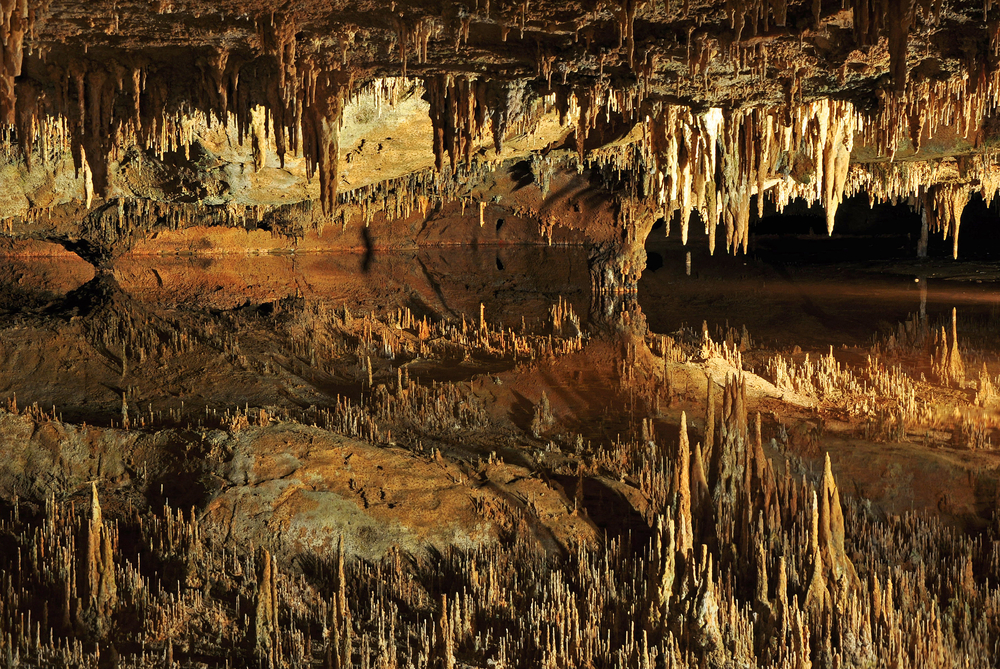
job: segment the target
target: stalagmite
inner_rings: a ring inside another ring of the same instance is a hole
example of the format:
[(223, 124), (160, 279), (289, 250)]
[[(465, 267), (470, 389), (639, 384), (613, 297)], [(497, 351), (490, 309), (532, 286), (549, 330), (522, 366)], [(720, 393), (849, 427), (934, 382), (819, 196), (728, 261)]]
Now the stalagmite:
[(97, 491), (96, 482), (91, 482), (90, 520), (87, 537), (87, 557), (86, 568), (88, 589), (92, 602), (96, 603), (98, 595), (101, 575), (101, 545), (104, 528), (101, 508)]
[(704, 451), (711, 461), (711, 454), (714, 447), (715, 423), (715, 392), (714, 383), (710, 375), (706, 374), (706, 406)]
[(780, 617), (780, 629), (783, 635), (788, 633), (789, 629), (789, 617), (788, 588), (786, 559), (783, 555), (778, 558), (778, 576), (775, 591), (777, 603), (776, 615)]
[(650, 629), (655, 630), (666, 625), (675, 583), (677, 547), (674, 520), (668, 517), (665, 522), (661, 516), (657, 521), (654, 548), (654, 554), (650, 556), (648, 577), (653, 591), (650, 604)]
[(339, 654), (345, 665), (350, 664), (350, 659), (352, 655), (353, 629), (350, 605), (347, 595), (347, 578), (345, 570), (343, 537), (338, 541), (337, 564), (338, 569), (337, 580), (338, 585), (334, 626), (337, 636), (340, 641)]
[(756, 573), (757, 573), (755, 593), (755, 606), (763, 612), (770, 610), (770, 603), (768, 597), (768, 583), (766, 565), (766, 554), (762, 542), (758, 542), (755, 551)]
[(810, 509), (810, 515), (811, 521), (809, 537), (809, 547), (811, 567), (812, 572), (808, 582), (808, 588), (803, 603), (804, 609), (813, 611), (823, 609), (829, 602), (829, 593), (824, 572), (824, 560), (820, 545), (820, 516), (816, 491), (812, 491), (812, 503)]
[(696, 634), (694, 641), (697, 647), (710, 657), (721, 651), (723, 642), (719, 622), (720, 607), (716, 596), (712, 564), (712, 555), (703, 544), (699, 561), (698, 588), (695, 605), (693, 622), (695, 626)]
[(702, 516), (702, 511), (706, 509), (708, 505), (710, 492), (707, 477), (707, 472), (700, 442), (695, 448), (690, 483), (692, 490), (692, 499), (693, 507), (699, 510), (698, 516)]
[(948, 360), (947, 365), (949, 377), (960, 386), (964, 383), (965, 375), (965, 368), (959, 348), (957, 336), (957, 308), (953, 307), (951, 317), (951, 345), (948, 351)]
[(681, 412), (680, 439), (677, 463), (679, 474), (678, 500), (677, 505), (678, 550), (684, 554), (689, 554), (693, 551), (694, 545), (691, 511), (690, 458), (690, 449), (686, 421), (686, 414)]
[(453, 632), (450, 620), (448, 616), (448, 603), (446, 595), (442, 595), (440, 600), (441, 604), (441, 613), (435, 629), (435, 644), (436, 658), (435, 667), (442, 669), (454, 669), (455, 665)]
[(266, 549), (260, 548), (256, 556), (257, 566), (257, 580), (255, 614), (253, 631), (254, 635), (255, 651), (259, 658), (265, 659), (270, 658), (269, 662), (274, 662), (277, 653), (276, 642), (278, 630), (276, 578), (272, 556)]
[(110, 620), (117, 603), (117, 589), (115, 573), (113, 537), (104, 522), (96, 486), (96, 482), (91, 482), (90, 520), (88, 525), (86, 563), (87, 585), (91, 607), (95, 615), (98, 636), (105, 634)]
[(824, 565), (830, 575), (831, 585), (842, 591), (859, 589), (861, 584), (853, 564), (846, 554), (844, 542), (845, 538), (844, 517), (840, 502), (839, 491), (832, 473), (829, 454), (826, 453), (819, 511), (818, 542)]

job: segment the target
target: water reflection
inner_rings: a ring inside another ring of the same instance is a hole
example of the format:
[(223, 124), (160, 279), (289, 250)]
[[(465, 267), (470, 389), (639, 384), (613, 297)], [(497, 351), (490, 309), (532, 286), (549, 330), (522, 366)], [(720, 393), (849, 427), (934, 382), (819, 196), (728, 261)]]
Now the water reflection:
[[(524, 247), (511, 249), (432, 249), (365, 256), (350, 253), (221, 257), (125, 257), (111, 271), (95, 274), (85, 263), (68, 260), (10, 262), (6, 268), (7, 300), (0, 305), (7, 315), (0, 340), (0, 397), (17, 395), (22, 405), (54, 406), (65, 419), (107, 424), (121, 419), (123, 401), (151, 412), (208, 411), (245, 405), (302, 408), (335, 404), (338, 396), (358, 399), (378, 383), (394, 383), (398, 368), (414, 381), (457, 381), (512, 368), (518, 357), (501, 352), (468, 352), (456, 343), (451, 350), (428, 339), (442, 337), (452, 325), (464, 331), (485, 319), (494, 330), (543, 336), (551, 332), (554, 305), (577, 319), (565, 329), (585, 327), (590, 301), (586, 252), (579, 248)], [(409, 337), (409, 353), (391, 350)], [(10, 287), (24, 285), (21, 294)]]
[(783, 348), (825, 350), (829, 345), (870, 346), (875, 335), (891, 332), (914, 312), (922, 317), (945, 318), (954, 306), (960, 309), (963, 318), (991, 318), (1000, 313), (1000, 273), (992, 265), (969, 263), (940, 263), (900, 260), (875, 264), (845, 261), (836, 264), (792, 263), (771, 254), (732, 257), (723, 253), (712, 256), (698, 247), (686, 248), (670, 240), (650, 240), (649, 251), (656, 255), (639, 282), (638, 298), (652, 331), (671, 333), (685, 326), (699, 329), (705, 321), (713, 332), (719, 327), (746, 327), (758, 342)]
[(27, 257), (0, 256), (0, 314), (40, 308), (58, 300), (67, 293), (78, 288), (95, 277), (95, 271), (92, 266), (73, 254)]

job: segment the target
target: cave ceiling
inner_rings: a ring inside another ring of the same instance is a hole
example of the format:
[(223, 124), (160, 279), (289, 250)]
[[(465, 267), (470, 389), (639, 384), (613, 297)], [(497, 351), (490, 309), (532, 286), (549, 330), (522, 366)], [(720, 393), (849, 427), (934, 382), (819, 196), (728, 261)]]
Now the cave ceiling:
[[(618, 190), (614, 215), (640, 238), (656, 217), (678, 220), (685, 240), (694, 211), (710, 233), (710, 246), (745, 251), (753, 208), (762, 213), (765, 201), (780, 209), (796, 198), (823, 205), (831, 234), (838, 205), (846, 196), (866, 192), (872, 201), (906, 201), (925, 213), (931, 229), (957, 240), (962, 208), (977, 191), (989, 201), (998, 188), (995, 117), (999, 94), (1000, 11), (982, 3), (892, 2), (536, 2), (248, 3), (12, 2), (2, 10), (3, 62), (0, 77), (0, 119), (4, 124), (0, 213), (8, 234), (90, 248), (88, 259), (103, 262), (133, 245), (136, 234), (106, 229), (107, 209), (158, 213), (188, 221), (191, 204), (215, 224), (249, 214), (256, 219), (293, 207), (308, 208), (310, 223), (380, 215), (388, 221), (458, 201), (463, 215), (511, 195), (497, 186), (498, 172), (525, 160), (540, 191), (531, 213), (545, 230), (550, 184), (574, 172), (596, 174), (604, 190)], [(296, 238), (305, 227), (286, 212), (277, 216)], [(528, 215), (522, 202), (510, 210)]]

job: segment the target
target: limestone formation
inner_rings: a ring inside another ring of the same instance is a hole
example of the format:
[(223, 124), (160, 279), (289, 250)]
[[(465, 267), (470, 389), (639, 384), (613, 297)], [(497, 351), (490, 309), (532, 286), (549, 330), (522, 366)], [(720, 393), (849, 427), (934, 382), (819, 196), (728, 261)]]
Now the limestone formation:
[[(0, 568), (0, 662), (7, 666), (154, 667), (640, 667), (994, 667), (1000, 640), (1000, 526), (995, 515), (998, 363), (990, 293), (927, 292), (928, 277), (959, 276), (971, 239), (996, 236), (968, 221), (1000, 192), (1000, 6), (896, 0), (790, 3), (786, 0), (457, 2), (142, 2), (0, 1)], [(781, 262), (770, 263), (759, 288), (752, 281), (771, 215), (808, 211), (828, 239), (792, 240), (858, 248), (857, 227), (877, 237), (891, 225), (844, 220), (867, 203), (905, 203), (915, 214), (895, 240), (918, 256), (889, 297), (914, 303), (910, 317), (878, 313), (870, 333), (825, 312)], [(776, 322), (801, 312), (835, 341), (772, 343), (739, 317), (775, 305)], [(735, 306), (711, 298), (716, 268)], [(769, 303), (764, 286), (778, 276), (784, 294)], [(658, 262), (669, 294), (650, 294)], [(677, 316), (681, 299), (709, 312)], [(960, 304), (950, 313), (936, 311), (944, 295)], [(655, 317), (678, 321), (656, 332)]]
[[(386, 223), (440, 201), (477, 202), (481, 220), (487, 203), (523, 213), (523, 202), (500, 191), (486, 175), (507, 158), (538, 166), (539, 205), (533, 212), (546, 239), (553, 224), (574, 227), (551, 216), (551, 167), (559, 162), (603, 180), (604, 198), (617, 190), (611, 169), (629, 185), (618, 197), (624, 209), (642, 208), (678, 222), (685, 243), (696, 212), (714, 252), (717, 226), (724, 229), (726, 249), (747, 251), (754, 203), (759, 217), (768, 201), (780, 211), (797, 197), (823, 205), (830, 234), (842, 200), (863, 191), (880, 201), (908, 198), (927, 214), (929, 228), (951, 238), (956, 256), (962, 211), (974, 191), (991, 200), (1000, 184), (988, 121), (1000, 103), (1000, 70), (987, 54), (995, 52), (994, 7), (957, 6), (949, 13), (928, 5), (861, 1), (846, 9), (730, 2), (678, 7), (631, 1), (588, 9), (568, 2), (498, 8), (449, 4), (447, 10), (415, 2), (381, 13), (352, 2), (335, 12), (309, 4), (281, 9), (235, 6), (219, 13), (171, 6), (148, 16), (109, 4), (82, 28), (57, 4), (14, 3), (3, 14), (4, 47), (0, 117), (6, 122), (4, 163), (14, 170), (0, 209), (7, 235), (95, 243), (77, 224), (67, 233), (38, 223), (41, 217), (107, 207), (210, 204), (218, 226), (235, 207), (253, 206), (279, 217), (293, 203), (318, 202), (305, 227), (323, 240), (326, 227), (358, 215), (368, 224), (375, 209), (391, 210)], [(152, 232), (131, 221), (122, 232), (143, 238)], [(590, 230), (595, 242), (609, 242), (607, 231)], [(957, 49), (951, 36), (961, 31), (965, 49)], [(604, 33), (616, 25), (617, 43)]]
[(679, 475), (676, 525), (679, 529), (678, 534), (678, 550), (683, 554), (690, 554), (694, 548), (694, 543), (692, 525), (692, 499), (690, 477), (691, 466), (690, 459), (690, 446), (687, 432), (686, 415), (683, 411), (681, 415), (679, 451), (676, 464)]

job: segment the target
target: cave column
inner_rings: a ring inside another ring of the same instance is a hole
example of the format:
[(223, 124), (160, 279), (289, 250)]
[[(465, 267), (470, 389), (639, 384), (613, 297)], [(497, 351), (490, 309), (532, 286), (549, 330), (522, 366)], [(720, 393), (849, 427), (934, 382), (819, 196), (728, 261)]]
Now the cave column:
[(926, 258), (928, 254), (928, 235), (929, 231), (928, 216), (928, 211), (926, 206), (921, 209), (921, 230), (917, 248), (917, 258)]

